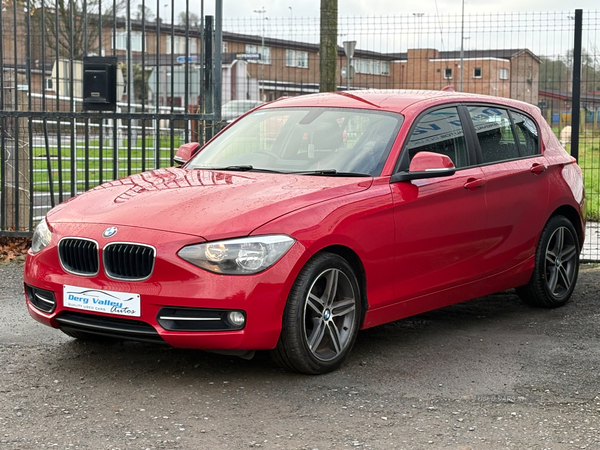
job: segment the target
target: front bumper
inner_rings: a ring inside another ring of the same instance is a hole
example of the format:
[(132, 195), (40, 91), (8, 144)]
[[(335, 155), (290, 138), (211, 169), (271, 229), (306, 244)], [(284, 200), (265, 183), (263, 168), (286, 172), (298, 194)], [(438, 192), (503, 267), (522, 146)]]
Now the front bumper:
[[(28, 310), (33, 318), (49, 326), (102, 334), (150, 342), (163, 342), (175, 347), (214, 350), (249, 350), (270, 349), (276, 346), (281, 331), (282, 317), (287, 297), (295, 278), (303, 263), (305, 248), (298, 242), (274, 265), (262, 273), (242, 276), (220, 275), (205, 271), (179, 258), (176, 254), (183, 246), (201, 242), (198, 237), (154, 230), (119, 226), (119, 238), (111, 239), (98, 238), (107, 225), (102, 224), (86, 226), (84, 235), (79, 225), (75, 231), (67, 224), (55, 224), (51, 244), (37, 254), (28, 253), (24, 276)], [(112, 241), (127, 242), (152, 245), (156, 248), (155, 266), (151, 276), (143, 281), (122, 281), (109, 278), (104, 270), (101, 256), (99, 273), (93, 276), (85, 276), (68, 273), (61, 267), (56, 244), (62, 237), (73, 235), (97, 239), (100, 254), (104, 247)], [(140, 317), (126, 317), (118, 315), (92, 312), (66, 307), (63, 303), (63, 285), (76, 286), (83, 288), (140, 294)], [(243, 312), (247, 321), (242, 329), (210, 331), (181, 330), (171, 322), (161, 321), (168, 330), (159, 324), (159, 314), (165, 317), (165, 311), (172, 317), (173, 313), (185, 316), (187, 311), (199, 311), (203, 314), (226, 314), (233, 310)], [(51, 308), (43, 300), (32, 298), (32, 287), (36, 289), (53, 294), (55, 305)]]

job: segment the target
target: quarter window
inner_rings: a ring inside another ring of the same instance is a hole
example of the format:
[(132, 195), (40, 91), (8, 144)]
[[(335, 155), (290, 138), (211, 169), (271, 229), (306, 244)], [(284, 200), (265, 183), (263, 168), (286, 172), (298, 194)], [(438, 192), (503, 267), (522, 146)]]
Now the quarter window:
[(522, 156), (532, 156), (538, 154), (539, 142), (537, 127), (533, 120), (526, 116), (517, 112), (511, 111), (511, 115), (515, 124), (520, 149)]
[(510, 119), (506, 110), (490, 106), (473, 106), (468, 108), (472, 120), (476, 131), (484, 163), (490, 163), (513, 159), (519, 157), (519, 152), (512, 129)]
[(410, 160), (417, 153), (423, 151), (433, 152), (443, 154), (449, 156), (457, 168), (464, 167), (469, 165), (468, 158), (463, 129), (456, 106), (432, 111), (420, 119), (413, 131), (407, 146)]

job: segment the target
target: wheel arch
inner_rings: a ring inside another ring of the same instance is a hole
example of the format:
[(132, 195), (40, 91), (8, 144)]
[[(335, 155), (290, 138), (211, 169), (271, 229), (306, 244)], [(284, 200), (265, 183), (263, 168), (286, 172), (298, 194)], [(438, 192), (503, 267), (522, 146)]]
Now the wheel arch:
[(357, 253), (349, 247), (341, 245), (332, 245), (322, 249), (317, 253), (327, 252), (336, 254), (347, 261), (355, 272), (361, 291), (361, 296), (362, 316), (360, 320), (360, 324), (361, 326), (369, 306), (367, 295), (367, 287), (366, 272), (363, 264)]
[(576, 209), (570, 205), (562, 205), (555, 210), (551, 215), (548, 220), (555, 216), (561, 215), (567, 218), (573, 225), (576, 231), (580, 247), (580, 251), (583, 244), (585, 235), (582, 221), (580, 216)]

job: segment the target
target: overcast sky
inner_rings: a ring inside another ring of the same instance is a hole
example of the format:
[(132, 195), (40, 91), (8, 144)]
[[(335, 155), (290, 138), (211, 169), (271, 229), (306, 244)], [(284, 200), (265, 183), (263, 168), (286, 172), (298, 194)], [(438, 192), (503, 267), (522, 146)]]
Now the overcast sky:
[[(320, 13), (320, 0), (244, 0), (224, 0), (224, 17), (243, 17), (256, 16), (253, 10), (259, 10), (264, 6), (268, 16), (279, 17), (299, 16), (308, 17), (317, 17)], [(338, 0), (338, 14), (343, 16), (390, 15), (401, 15), (420, 12), (436, 14), (436, 1), (432, 0), (411, 1), (389, 0)], [(587, 0), (577, 1), (572, 4), (563, 0), (504, 0), (500, 2), (478, 1), (472, 0), (465, 2), (465, 14), (473, 13), (515, 11), (572, 11), (577, 8), (585, 10), (598, 10), (598, 0)], [(458, 0), (437, 0), (437, 9), (440, 14), (460, 14), (462, 3)], [(208, 11), (212, 9), (214, 2), (205, 0), (205, 7)]]

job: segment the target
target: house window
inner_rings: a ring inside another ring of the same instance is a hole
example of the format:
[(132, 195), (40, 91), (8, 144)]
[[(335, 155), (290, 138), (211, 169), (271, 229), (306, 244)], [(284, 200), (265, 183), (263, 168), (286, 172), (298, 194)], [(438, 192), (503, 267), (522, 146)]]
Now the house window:
[(452, 79), (452, 68), (445, 68), (444, 71), (444, 79)]
[[(128, 50), (128, 34), (126, 30), (116, 30), (115, 38), (114, 43), (114, 49), (119, 50)], [(142, 40), (142, 33), (138, 31), (131, 31), (131, 50), (139, 52), (143, 51)]]
[(271, 64), (271, 53), (269, 47), (265, 47), (261, 49), (261, 45), (246, 45), (245, 53), (257, 53), (261, 54), (261, 59), (257, 61), (251, 60), (247, 61), (253, 64), (257, 62), (261, 64)]
[[(185, 36), (174, 36), (173, 44), (173, 54), (186, 54), (186, 41)], [(195, 54), (198, 52), (197, 47), (197, 38), (188, 38), (189, 46), (189, 54)], [(171, 35), (167, 34), (166, 37), (166, 54), (171, 54)]]
[(372, 73), (372, 69), (371, 62), (372, 61), (363, 59), (363, 60), (360, 61), (360, 73), (368, 74)]
[(373, 61), (373, 74), (378, 75), (380, 75), (381, 72), (380, 67), (380, 62), (378, 61)]
[(286, 66), (291, 67), (308, 68), (308, 52), (291, 50), (286, 50)]
[(501, 68), (499, 74), (499, 78), (502, 80), (507, 80), (508, 78), (508, 69), (504, 68)]
[(382, 62), (381, 65), (381, 75), (389, 75), (390, 66), (389, 62)]
[(224, 53), (228, 52), (228, 42), (222, 42), (222, 52)]
[(473, 70), (473, 78), (481, 78), (482, 76), (482, 68), (480, 67), (475, 67)]

